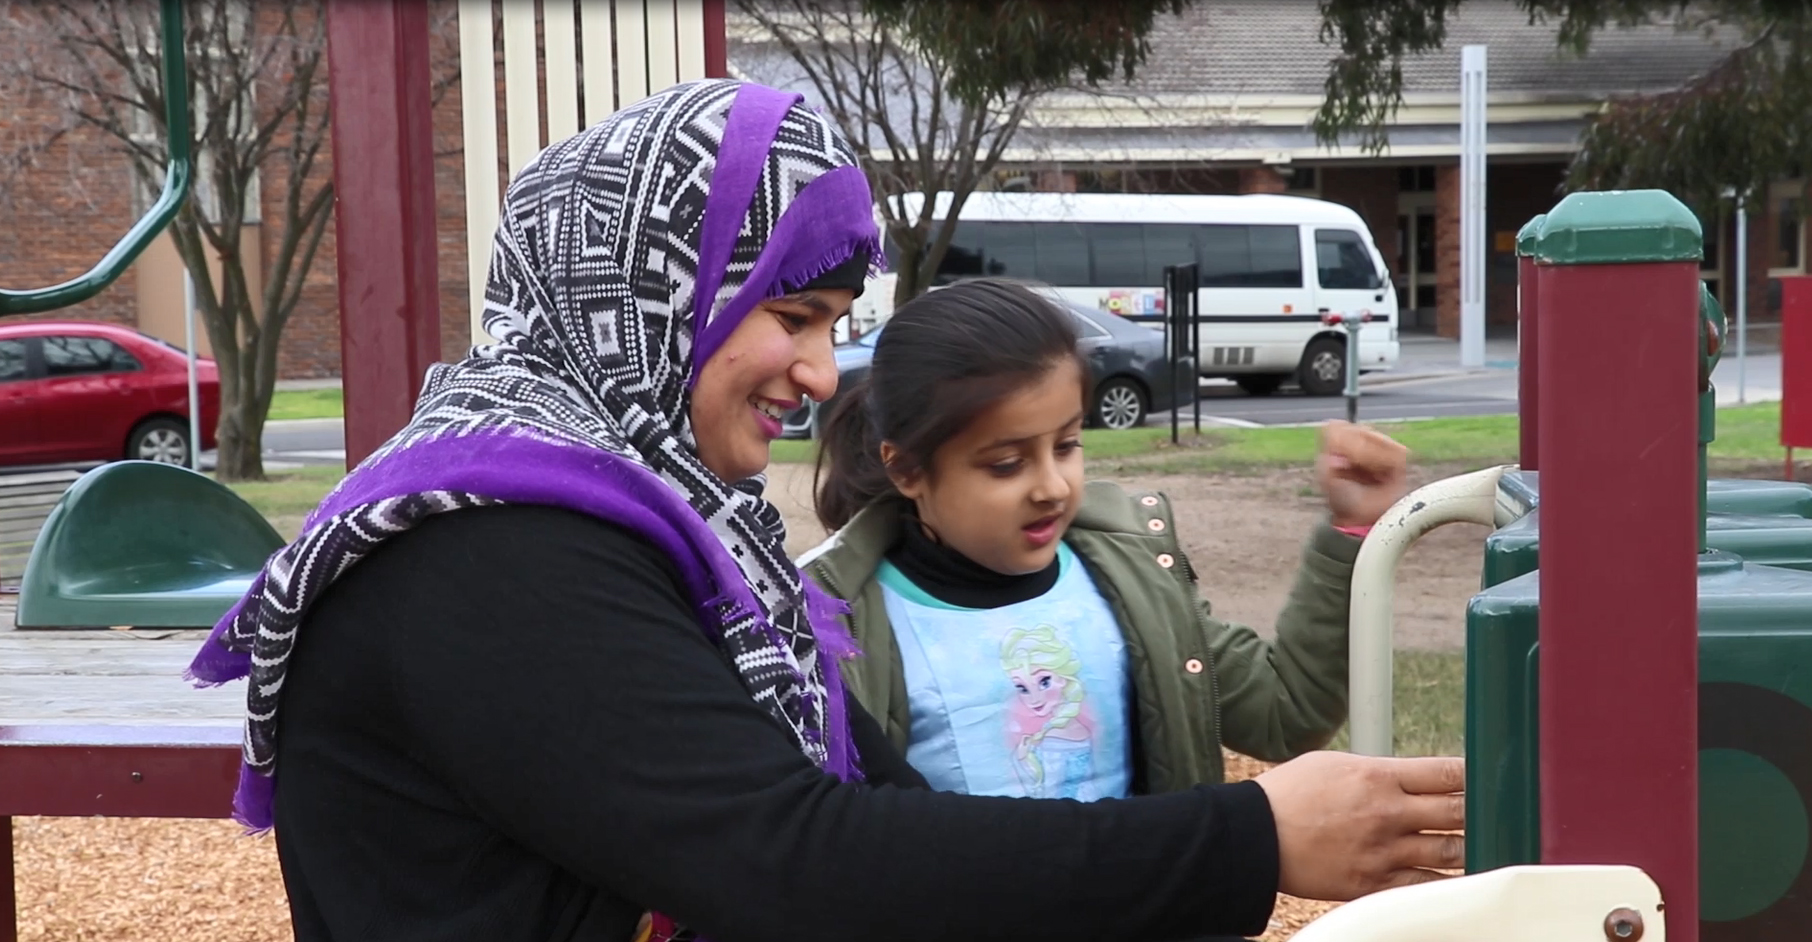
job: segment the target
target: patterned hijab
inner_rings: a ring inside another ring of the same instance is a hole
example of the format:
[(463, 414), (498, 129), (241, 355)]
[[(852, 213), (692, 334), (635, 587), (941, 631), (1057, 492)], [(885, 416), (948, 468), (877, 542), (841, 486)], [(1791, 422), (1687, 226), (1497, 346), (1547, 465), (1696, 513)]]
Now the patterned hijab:
[(675, 85), (544, 151), (514, 179), (505, 197), (486, 289), (484, 324), (497, 343), (475, 348), (463, 362), (431, 368), (411, 422), (349, 475), (305, 521), (302, 537), (275, 555), (241, 601), (217, 625), (187, 672), (201, 686), (250, 676), (242, 769), (234, 817), (254, 830), (272, 826), (278, 698), (307, 611), (335, 579), (384, 540), (439, 512), (502, 503), (556, 505), (606, 519), (649, 540), (676, 561), (706, 632), (729, 654), (749, 696), (785, 728), (811, 761), (846, 780), (858, 777), (835, 659), (854, 650), (836, 617), (842, 610), (788, 561), (779, 511), (762, 497), (763, 479), (726, 484), (699, 462), (688, 412), (689, 392), (699, 370), (751, 308), (858, 258), (881, 259), (867, 183), (848, 144), (795, 94), (724, 79)]

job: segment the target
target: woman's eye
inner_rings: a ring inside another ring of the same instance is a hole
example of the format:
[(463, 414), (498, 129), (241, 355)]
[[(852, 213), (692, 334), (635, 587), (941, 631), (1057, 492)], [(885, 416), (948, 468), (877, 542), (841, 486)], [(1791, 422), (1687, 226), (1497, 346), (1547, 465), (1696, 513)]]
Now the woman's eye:
[(810, 316), (806, 315), (778, 312), (778, 316), (790, 333), (798, 333), (808, 328), (811, 322)]

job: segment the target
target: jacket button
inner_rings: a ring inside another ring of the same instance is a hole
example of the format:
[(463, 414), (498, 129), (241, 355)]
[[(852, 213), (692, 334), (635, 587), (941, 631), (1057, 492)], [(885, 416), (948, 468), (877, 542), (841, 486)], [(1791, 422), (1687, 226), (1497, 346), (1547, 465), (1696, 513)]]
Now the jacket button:
[(1162, 532), (1165, 528), (1165, 522), (1161, 519), (1152, 519), (1148, 521), (1148, 528), (1154, 532)]
[(1174, 557), (1170, 554), (1159, 554), (1156, 558), (1157, 563), (1162, 567), (1168, 569), (1172, 568), (1174, 564)]
[(1199, 659), (1195, 658), (1191, 658), (1186, 661), (1184, 666), (1186, 671), (1192, 674), (1199, 674), (1203, 672), (1204, 668), (1204, 663)]
[(1156, 506), (1159, 502), (1158, 498), (1154, 496), (1148, 495), (1141, 498), (1141, 504), (1144, 506), (1151, 507)]

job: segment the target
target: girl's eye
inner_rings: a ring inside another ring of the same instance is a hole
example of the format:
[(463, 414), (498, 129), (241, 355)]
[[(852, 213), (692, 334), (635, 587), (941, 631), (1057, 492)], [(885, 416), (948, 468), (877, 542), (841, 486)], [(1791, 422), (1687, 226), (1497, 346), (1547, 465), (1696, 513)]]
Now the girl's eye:
[(777, 312), (777, 315), (790, 333), (798, 333), (810, 327), (811, 319), (809, 315), (796, 314), (781, 312)]
[(1017, 472), (1021, 466), (1021, 462), (1016, 460), (994, 464), (989, 466), (990, 473), (997, 477), (1007, 477)]
[(1074, 439), (1059, 443), (1057, 447), (1058, 454), (1063, 455), (1068, 455), (1081, 450), (1083, 446), (1079, 439)]

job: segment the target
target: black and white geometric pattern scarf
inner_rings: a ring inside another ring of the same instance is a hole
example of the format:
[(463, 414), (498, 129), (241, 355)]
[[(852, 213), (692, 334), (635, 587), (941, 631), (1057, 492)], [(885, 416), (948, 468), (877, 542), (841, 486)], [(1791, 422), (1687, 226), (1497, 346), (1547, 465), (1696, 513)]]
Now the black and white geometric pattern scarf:
[(816, 764), (847, 779), (860, 776), (848, 738), (836, 659), (853, 649), (836, 616), (839, 609), (786, 558), (781, 515), (762, 495), (763, 479), (726, 484), (699, 463), (688, 413), (690, 388), (700, 368), (754, 305), (793, 290), (862, 252), (877, 263), (882, 257), (867, 184), (846, 141), (794, 94), (726, 79), (675, 85), (544, 151), (514, 178), (504, 200), (486, 288), (484, 324), (497, 343), (474, 348), (463, 362), (431, 368), (411, 422), (350, 474), (305, 522), (302, 536), (273, 557), (242, 600), (220, 621), (192, 664), (188, 676), (203, 686), (249, 676), (244, 760), (234, 817), (253, 830), (272, 826), (277, 716), (288, 660), (310, 607), (331, 582), (388, 538), (437, 513), (495, 503), (550, 504), (590, 513), (642, 534), (676, 561), (711, 637), (730, 654), (744, 687)]

